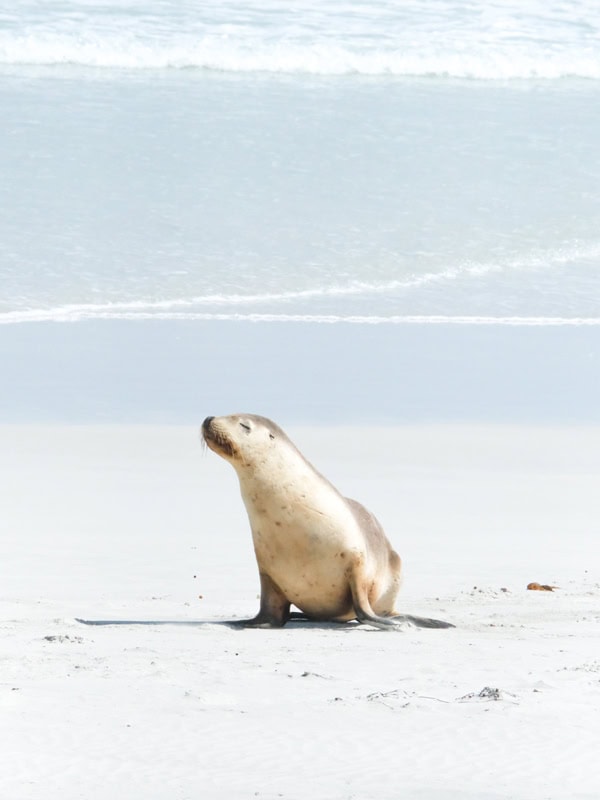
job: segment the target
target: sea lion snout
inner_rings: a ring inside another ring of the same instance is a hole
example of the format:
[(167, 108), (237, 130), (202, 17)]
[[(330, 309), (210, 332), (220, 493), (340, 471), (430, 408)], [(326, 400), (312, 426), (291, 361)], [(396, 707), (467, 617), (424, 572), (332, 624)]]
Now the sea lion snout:
[(227, 423), (227, 418), (219, 418), (215, 424), (215, 416), (209, 416), (203, 421), (201, 429), (202, 437), (209, 448), (222, 456), (232, 458), (236, 456), (237, 452), (237, 448), (227, 430), (227, 425), (223, 426), (223, 422)]

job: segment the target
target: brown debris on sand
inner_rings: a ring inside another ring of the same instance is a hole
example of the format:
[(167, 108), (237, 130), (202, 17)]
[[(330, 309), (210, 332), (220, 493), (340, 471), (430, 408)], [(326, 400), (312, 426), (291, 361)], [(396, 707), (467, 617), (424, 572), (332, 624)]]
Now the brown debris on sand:
[(527, 590), (548, 591), (555, 591), (553, 590), (561, 587), (545, 584), (540, 584), (536, 582), (532, 582), (527, 585)]

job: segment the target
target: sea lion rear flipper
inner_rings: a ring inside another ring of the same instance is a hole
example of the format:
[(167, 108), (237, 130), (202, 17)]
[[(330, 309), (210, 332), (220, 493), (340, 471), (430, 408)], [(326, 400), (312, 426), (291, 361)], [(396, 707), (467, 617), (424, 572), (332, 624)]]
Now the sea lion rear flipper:
[(352, 601), (354, 612), (359, 623), (368, 624), (383, 630), (399, 629), (400, 625), (391, 617), (383, 617), (375, 613), (371, 605), (366, 587), (367, 584), (364, 579), (364, 555), (360, 553), (355, 553), (349, 560), (350, 562), (346, 573), (352, 597)]
[(453, 628), (456, 626), (451, 623), (444, 621), (431, 618), (425, 618), (409, 615), (393, 615), (390, 619), (400, 622), (405, 621), (422, 628)]

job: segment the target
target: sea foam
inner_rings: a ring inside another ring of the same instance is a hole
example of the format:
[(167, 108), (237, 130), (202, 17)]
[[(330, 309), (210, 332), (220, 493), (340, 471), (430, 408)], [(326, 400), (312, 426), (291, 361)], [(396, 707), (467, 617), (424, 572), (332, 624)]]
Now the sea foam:
[(600, 317), (495, 316), (490, 315), (369, 315), (262, 313), (229, 313), (186, 311), (149, 311), (142, 308), (126, 310), (122, 308), (103, 305), (96, 308), (90, 305), (83, 307), (74, 305), (50, 309), (38, 309), (0, 314), (0, 325), (37, 322), (56, 322), (63, 323), (95, 320), (213, 321), (222, 322), (286, 323), (377, 325), (471, 325), (535, 327), (562, 327), (566, 326), (587, 327), (600, 325)]
[[(448, 287), (461, 282), (460, 296), (469, 296), (472, 281), (488, 281), (493, 278), (508, 286), (505, 296), (507, 300), (520, 291), (520, 274), (536, 276), (539, 288), (544, 277), (553, 286), (552, 272), (575, 263), (588, 264), (593, 272), (600, 256), (600, 242), (572, 242), (560, 247), (544, 250), (531, 250), (519, 256), (486, 262), (468, 262), (451, 265), (436, 271), (409, 274), (396, 279), (374, 281), (360, 280), (335, 281), (332, 276), (325, 276), (322, 283), (290, 289), (263, 292), (215, 291), (184, 296), (127, 298), (125, 284), (123, 299), (89, 302), (48, 302), (44, 305), (33, 299), (25, 306), (8, 308), (0, 313), (0, 325), (44, 321), (78, 321), (92, 319), (136, 319), (282, 321), (328, 323), (349, 322), (360, 324), (448, 323), (465, 324), (573, 325), (594, 325), (599, 323), (595, 314), (578, 313), (578, 307), (565, 306), (572, 313), (503, 313), (495, 308), (493, 290), (489, 291), (491, 305), (487, 313), (400, 313), (394, 310), (394, 299), (416, 297), (425, 292), (433, 291), (447, 295)], [(388, 313), (373, 313), (373, 298), (392, 301)], [(335, 313), (322, 310), (315, 305), (319, 301), (335, 302)], [(216, 273), (209, 282), (217, 289), (220, 277)], [(354, 301), (353, 311), (346, 307), (350, 300)]]
[(0, 33), (0, 65), (69, 65), (107, 69), (201, 69), (235, 73), (266, 72), (292, 74), (390, 76), (445, 76), (478, 80), (553, 79), (567, 76), (600, 80), (600, 54), (597, 43), (600, 32), (600, 6), (588, 0), (572, 0), (568, 3), (500, 0), (486, 5), (485, 11), (466, 2), (440, 0), (428, 8), (416, 0), (398, 4), (377, 0), (367, 6), (358, 2), (300, 2), (296, 0), (275, 3), (268, 0), (245, 4), (243, 14), (238, 5), (227, 0), (217, 6), (198, 6), (190, 2), (109, 2), (93, 8), (82, 0), (69, 0), (39, 15), (34, 5), (5, 15), (7, 22)]

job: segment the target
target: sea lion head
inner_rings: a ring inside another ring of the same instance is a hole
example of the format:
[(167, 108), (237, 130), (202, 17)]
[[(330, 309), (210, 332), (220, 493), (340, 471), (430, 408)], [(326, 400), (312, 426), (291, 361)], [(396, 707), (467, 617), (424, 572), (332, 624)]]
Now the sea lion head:
[(282, 440), (291, 445), (285, 433), (277, 425), (267, 418), (250, 414), (234, 414), (227, 416), (215, 417), (209, 416), (203, 421), (201, 431), (204, 440), (209, 448), (235, 466), (250, 466), (269, 461), (275, 449)]

